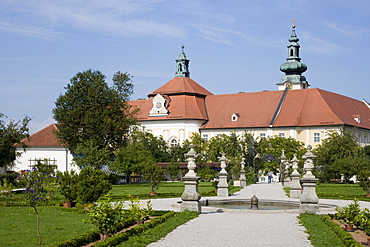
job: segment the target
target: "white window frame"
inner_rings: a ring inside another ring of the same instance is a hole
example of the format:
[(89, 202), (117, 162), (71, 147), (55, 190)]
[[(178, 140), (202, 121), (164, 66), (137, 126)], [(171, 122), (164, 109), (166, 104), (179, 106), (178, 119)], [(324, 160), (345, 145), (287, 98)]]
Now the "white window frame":
[(313, 142), (316, 143), (320, 143), (321, 141), (321, 133), (319, 132), (314, 132), (313, 135)]
[(202, 134), (202, 138), (206, 141), (208, 141), (209, 137), (208, 134)]

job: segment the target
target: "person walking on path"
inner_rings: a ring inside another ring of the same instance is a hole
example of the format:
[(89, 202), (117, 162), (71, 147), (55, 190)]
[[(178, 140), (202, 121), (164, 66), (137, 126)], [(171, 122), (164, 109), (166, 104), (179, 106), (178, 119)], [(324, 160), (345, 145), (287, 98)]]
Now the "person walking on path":
[(271, 183), (272, 178), (273, 174), (270, 169), (267, 174), (268, 176), (268, 183)]

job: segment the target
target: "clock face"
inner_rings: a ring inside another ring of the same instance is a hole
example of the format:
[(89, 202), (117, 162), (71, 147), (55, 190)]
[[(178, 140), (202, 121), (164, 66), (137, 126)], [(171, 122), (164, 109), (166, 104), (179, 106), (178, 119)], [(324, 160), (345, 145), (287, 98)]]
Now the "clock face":
[(287, 83), (286, 81), (286, 86), (288, 89), (292, 89), (293, 87), (293, 86), (292, 82), (288, 81)]
[(156, 102), (156, 108), (161, 108), (161, 104), (162, 106), (161, 102), (157, 101), (159, 102)]

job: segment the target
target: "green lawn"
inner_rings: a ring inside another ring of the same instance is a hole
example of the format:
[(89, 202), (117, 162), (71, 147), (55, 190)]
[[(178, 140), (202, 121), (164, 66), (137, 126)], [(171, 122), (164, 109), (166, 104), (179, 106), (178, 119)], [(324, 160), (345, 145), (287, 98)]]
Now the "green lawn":
[[(95, 229), (93, 225), (86, 223), (84, 223), (82, 219), (87, 219), (88, 215), (82, 211), (77, 210), (73, 212), (54, 207), (38, 207), (40, 215), (40, 223), (41, 235), (43, 239), (43, 246), (46, 246), (55, 242), (68, 239), (81, 234)], [(1, 220), (0, 229), (0, 247), (38, 246), (38, 239), (36, 231), (36, 217), (35, 213), (31, 207), (0, 207), (0, 216)]]
[(342, 242), (330, 228), (321, 220), (319, 215), (309, 214), (303, 214), (298, 217), (302, 225), (306, 227), (306, 231), (309, 235), (309, 239), (314, 247), (338, 247), (345, 246)]
[[(153, 196), (149, 196), (150, 190), (150, 183), (135, 184), (113, 185), (113, 197), (118, 198), (126, 199), (130, 196), (137, 196), (142, 199), (149, 198), (163, 198), (176, 197), (180, 197), (184, 190), (184, 184), (181, 180), (180, 182), (164, 182), (160, 183), (157, 191), (157, 195)], [(198, 186), (199, 193), (208, 196), (216, 195), (217, 194), (212, 192), (215, 190), (211, 182), (201, 182)], [(232, 190), (229, 191), (233, 193), (240, 189), (236, 187)]]
[[(316, 189), (316, 193), (320, 199), (335, 199), (352, 200), (356, 198), (363, 201), (370, 201), (370, 197), (366, 197), (366, 192), (357, 184), (335, 184), (325, 183), (321, 183), (317, 185)], [(284, 190), (289, 197), (290, 189), (289, 187), (284, 187)]]
[(335, 184), (325, 183), (321, 183), (316, 187), (316, 192), (319, 198), (324, 199), (341, 199), (352, 200), (356, 198), (360, 199), (358, 200), (370, 201), (370, 198), (366, 197), (366, 192), (357, 184)]

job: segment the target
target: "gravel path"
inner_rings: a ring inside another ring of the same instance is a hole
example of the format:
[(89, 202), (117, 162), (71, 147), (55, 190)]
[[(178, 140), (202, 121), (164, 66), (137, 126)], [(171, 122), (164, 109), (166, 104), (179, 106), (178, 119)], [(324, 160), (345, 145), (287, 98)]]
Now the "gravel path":
[[(312, 246), (307, 238), (304, 227), (298, 224), (297, 213), (293, 213), (275, 212), (263, 210), (253, 212), (249, 211), (225, 212), (221, 213), (213, 212), (204, 212), (194, 219), (185, 224), (180, 226), (161, 240), (148, 246), (153, 247), (159, 247), (188, 246), (195, 247), (200, 246), (204, 247), (229, 246), (274, 246), (278, 247), (283, 246), (298, 246), (302, 247), (307, 246)], [(261, 199), (287, 200), (288, 198), (285, 194), (280, 183), (273, 183), (271, 184), (257, 184), (246, 187), (229, 198), (251, 198), (254, 194)], [(160, 201), (153, 201), (153, 205), (163, 208), (166, 202), (164, 199)], [(168, 203), (174, 205), (174, 199), (169, 199)]]

